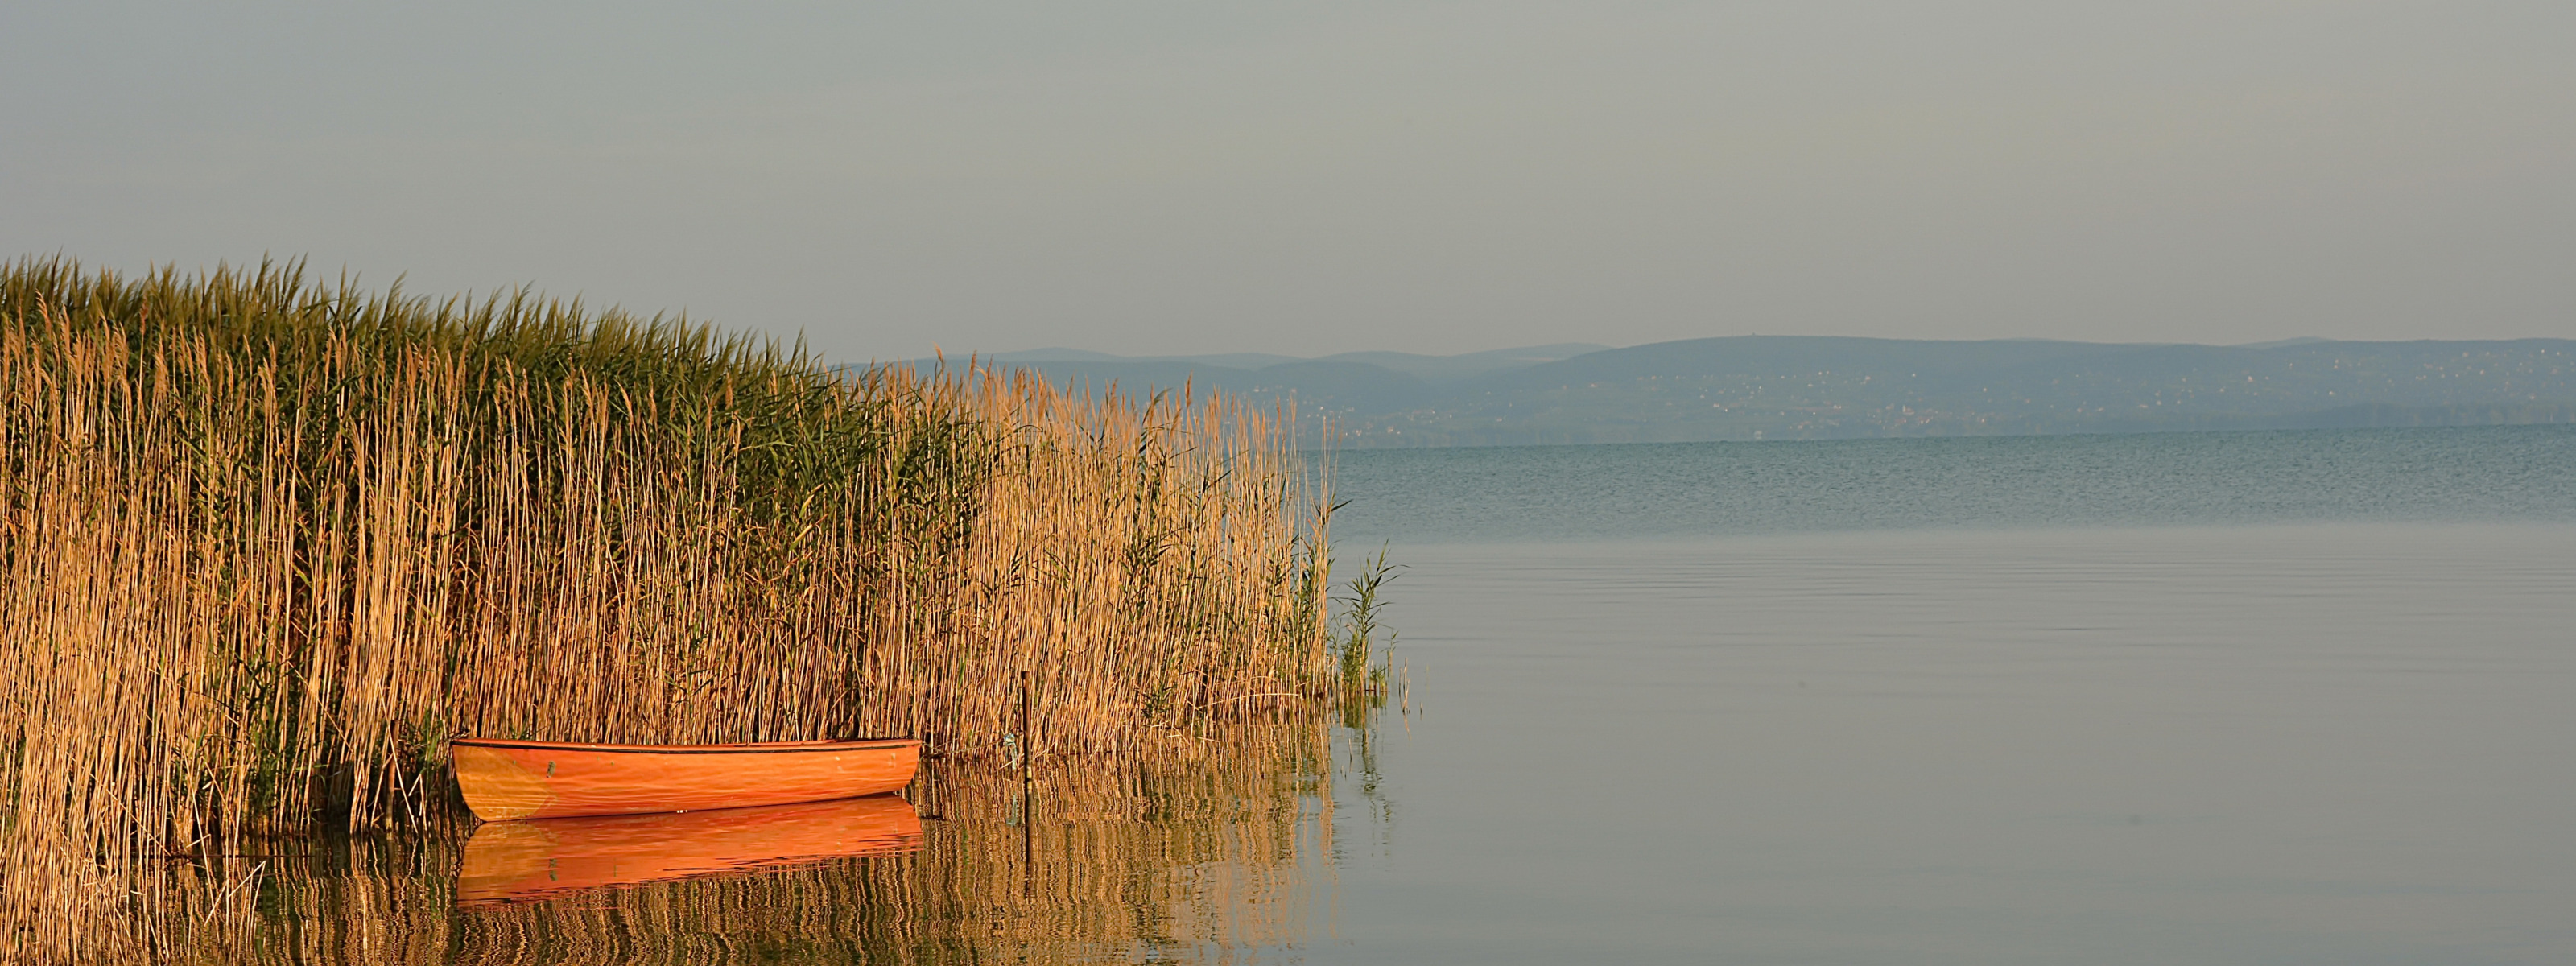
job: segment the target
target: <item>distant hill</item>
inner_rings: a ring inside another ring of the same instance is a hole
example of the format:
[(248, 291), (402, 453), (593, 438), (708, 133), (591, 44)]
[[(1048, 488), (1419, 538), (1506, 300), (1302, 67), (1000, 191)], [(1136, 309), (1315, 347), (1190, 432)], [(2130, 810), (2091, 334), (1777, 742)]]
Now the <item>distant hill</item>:
[(1064, 348), (1053, 348), (991, 354), (985, 359), (1080, 375), (1096, 382), (1111, 378), (1125, 383), (1134, 376), (1149, 375), (1157, 379), (1177, 366), (1208, 373), (1210, 378), (1231, 380), (1242, 373), (1263, 371), (1290, 364), (1351, 363), (1413, 376), (1432, 384), (1447, 385), (1611, 349), (1603, 344), (1562, 343), (1550, 345), (1487, 351), (1447, 356), (1433, 356), (1394, 352), (1352, 352), (1312, 359), (1260, 353), (1243, 353), (1193, 356), (1128, 357)]
[(2035, 340), (1935, 341), (1821, 337), (1749, 336), (1678, 341), (1623, 348), (1570, 344), (1447, 356), (1357, 352), (1317, 359), (1248, 355), (1147, 359), (1050, 349), (990, 357), (1042, 372), (1059, 383), (1134, 390), (1182, 384), (1295, 405), (1308, 417), (1328, 417), (1342, 444), (1363, 446), (1422, 446), (2095, 432), (2576, 422), (2576, 340), (2353, 342), (2306, 339), (2247, 346), (2105, 344)]

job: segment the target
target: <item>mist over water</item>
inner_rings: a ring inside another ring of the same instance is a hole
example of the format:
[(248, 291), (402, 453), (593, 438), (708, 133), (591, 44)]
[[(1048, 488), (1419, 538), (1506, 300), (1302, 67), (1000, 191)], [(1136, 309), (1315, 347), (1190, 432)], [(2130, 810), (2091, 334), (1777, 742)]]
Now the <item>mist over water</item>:
[(1394, 806), (1384, 849), (1338, 870), (1335, 927), (1308, 952), (1310, 962), (2174, 963), (2540, 963), (2576, 958), (2576, 841), (2563, 822), (2576, 782), (2576, 538), (2576, 432), (2512, 428), (1343, 453), (1344, 546), (1391, 544), (1407, 569), (1393, 596), (1417, 711), (1378, 739), (1379, 793)]

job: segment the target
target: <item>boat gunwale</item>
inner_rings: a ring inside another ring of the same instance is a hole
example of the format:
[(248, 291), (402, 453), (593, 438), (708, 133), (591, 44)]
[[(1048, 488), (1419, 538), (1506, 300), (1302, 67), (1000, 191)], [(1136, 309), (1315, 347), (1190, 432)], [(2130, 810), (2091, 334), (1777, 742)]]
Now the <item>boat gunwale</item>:
[(746, 754), (848, 751), (895, 748), (922, 745), (918, 738), (881, 738), (697, 745), (642, 745), (475, 738), (460, 738), (449, 741), (451, 746), (622, 754)]

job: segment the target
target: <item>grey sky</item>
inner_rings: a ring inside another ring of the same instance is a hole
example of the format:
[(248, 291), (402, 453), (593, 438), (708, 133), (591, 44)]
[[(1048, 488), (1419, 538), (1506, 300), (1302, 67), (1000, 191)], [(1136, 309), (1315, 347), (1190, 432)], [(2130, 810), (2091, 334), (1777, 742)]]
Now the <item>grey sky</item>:
[(530, 281), (550, 291), (792, 334), (844, 359), (1065, 345), (1124, 353), (1458, 351), (1576, 339), (1617, 344), (1745, 333), (2237, 342), (2289, 338), (2576, 336), (2576, 3), (2168, 2), (1372, 3), (1197, 2), (850, 4), (7, 4), (0, 27), (0, 255), (61, 252), (119, 268), (291, 255), (429, 293)]

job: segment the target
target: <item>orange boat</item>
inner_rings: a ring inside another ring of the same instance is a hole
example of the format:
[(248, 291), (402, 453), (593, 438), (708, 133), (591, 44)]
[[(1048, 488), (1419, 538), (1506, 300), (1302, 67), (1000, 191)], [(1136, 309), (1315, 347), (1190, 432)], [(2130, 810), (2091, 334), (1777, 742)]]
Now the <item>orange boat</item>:
[(834, 801), (682, 813), (643, 814), (488, 823), (478, 828), (467, 842), (456, 886), (456, 902), (467, 905), (548, 899), (575, 892), (676, 879), (792, 866), (827, 859), (905, 853), (921, 847), (921, 823), (910, 803), (896, 795)]
[(891, 792), (908, 785), (917, 770), (920, 741), (911, 738), (714, 745), (624, 745), (473, 739), (451, 741), (451, 756), (465, 800), (473, 812), (485, 821), (688, 811), (822, 801)]

